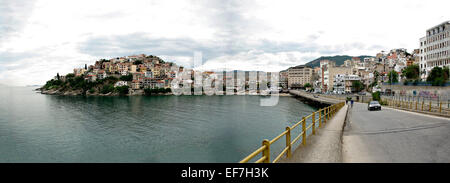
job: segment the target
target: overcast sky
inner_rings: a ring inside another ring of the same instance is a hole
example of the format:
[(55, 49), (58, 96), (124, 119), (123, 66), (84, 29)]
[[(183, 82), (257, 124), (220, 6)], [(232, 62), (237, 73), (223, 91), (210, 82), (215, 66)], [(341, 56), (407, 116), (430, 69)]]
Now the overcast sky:
[(289, 67), (305, 63), (321, 56), (342, 55), (373, 55), (382, 50), (389, 50), (395, 48), (405, 48), (409, 51), (418, 47), (420, 37), (424, 37), (426, 29), (450, 19), (450, 1), (446, 0), (435, 1), (411, 0), (376, 0), (371, 1), (353, 0), (335, 0), (293, 1), (273, 0), (269, 1), (219, 0), (190, 1), (186, 0), (122, 0), (118, 1), (108, 0), (0, 0), (0, 83), (11, 85), (22, 85), (43, 84), (57, 73), (66, 74), (85, 64), (93, 64), (97, 59), (124, 56), (143, 53), (149, 55), (156, 55), (180, 65), (191, 66), (194, 52), (203, 52), (204, 68), (211, 69), (224, 68), (246, 70), (280, 71)]

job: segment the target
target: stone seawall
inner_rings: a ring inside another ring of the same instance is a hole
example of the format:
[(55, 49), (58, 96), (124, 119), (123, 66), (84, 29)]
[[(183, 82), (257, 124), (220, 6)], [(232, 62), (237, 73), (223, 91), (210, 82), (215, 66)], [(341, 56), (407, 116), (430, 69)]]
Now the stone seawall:
[(309, 105), (319, 108), (321, 108), (329, 106), (338, 103), (343, 101), (341, 101), (336, 99), (326, 98), (319, 95), (317, 95), (313, 94), (298, 90), (289, 90), (290, 94), (295, 96), (299, 98), (301, 100)]
[(382, 85), (381, 88), (383, 92), (387, 89), (392, 89), (393, 92), (395, 92), (395, 95), (408, 96), (415, 96), (427, 98), (431, 98), (444, 97), (448, 99), (450, 99), (450, 86), (443, 87), (437, 86), (417, 86), (397, 85)]

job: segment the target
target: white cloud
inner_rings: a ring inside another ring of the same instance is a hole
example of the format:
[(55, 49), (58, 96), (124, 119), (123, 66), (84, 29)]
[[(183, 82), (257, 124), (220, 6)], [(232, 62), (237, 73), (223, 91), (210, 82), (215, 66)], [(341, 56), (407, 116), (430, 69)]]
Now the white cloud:
[(0, 83), (15, 85), (42, 84), (57, 73), (64, 74), (71, 72), (74, 67), (80, 67), (86, 63), (91, 65), (97, 58), (123, 56), (139, 53), (152, 54), (185, 66), (190, 62), (195, 51), (202, 51), (206, 67), (212, 69), (226, 66), (233, 69), (273, 71), (304, 63), (322, 55), (346, 54), (351, 55), (374, 55), (377, 51), (401, 47), (411, 50), (418, 47), (419, 38), (423, 36), (426, 29), (442, 22), (450, 19), (449, 2), (445, 0), (437, 0), (433, 1), (407, 0), (392, 1), (388, 0), (372, 1), (345, 0), (341, 1), (325, 0), (306, 1), (268, 0), (227, 1), (213, 0), (192, 1), (178, 0), (130, 0), (126, 1), (96, 0), (73, 0), (63, 1), (45, 0), (25, 1), (1, 0), (0, 5)]

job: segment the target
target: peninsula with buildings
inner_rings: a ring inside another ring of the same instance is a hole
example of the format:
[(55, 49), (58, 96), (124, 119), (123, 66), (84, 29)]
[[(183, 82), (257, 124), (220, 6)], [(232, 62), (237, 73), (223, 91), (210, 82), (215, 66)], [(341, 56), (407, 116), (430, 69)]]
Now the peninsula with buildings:
[(104, 59), (96, 61), (94, 65), (85, 65), (84, 68), (75, 68), (73, 72), (63, 76), (58, 74), (39, 89), (43, 94), (66, 95), (92, 95), (107, 96), (157, 94), (170, 94), (170, 83), (176, 76), (177, 72), (184, 69), (171, 62), (166, 62), (157, 56), (141, 54), (125, 57), (112, 58), (108, 60)]
[[(61, 95), (107, 96), (159, 95), (172, 95), (172, 88), (183, 89), (188, 89), (186, 93), (197, 95), (201, 95), (205, 94), (203, 84), (208, 85), (214, 90), (214, 94), (220, 95), (233, 93), (238, 95), (249, 94), (249, 90), (255, 92), (250, 94), (265, 94), (259, 91), (262, 90), (268, 91), (270, 85), (270, 81), (274, 73), (268, 73), (260, 71), (221, 71), (217, 72), (209, 71), (201, 71), (183, 67), (171, 62), (166, 62), (157, 56), (141, 54), (129, 56), (114, 58), (108, 60), (104, 59), (96, 61), (94, 65), (86, 65), (82, 68), (75, 68), (73, 72), (63, 76), (58, 74), (39, 89), (42, 94)], [(194, 79), (197, 77), (201, 78), (201, 82), (197, 83)], [(172, 82), (182, 80), (179, 84)]]

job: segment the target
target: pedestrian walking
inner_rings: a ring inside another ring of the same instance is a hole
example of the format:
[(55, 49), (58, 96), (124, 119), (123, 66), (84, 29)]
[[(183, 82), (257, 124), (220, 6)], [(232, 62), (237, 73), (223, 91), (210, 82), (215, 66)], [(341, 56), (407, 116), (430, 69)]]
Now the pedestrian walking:
[(353, 104), (354, 102), (352, 98), (351, 103), (351, 108), (353, 108)]

